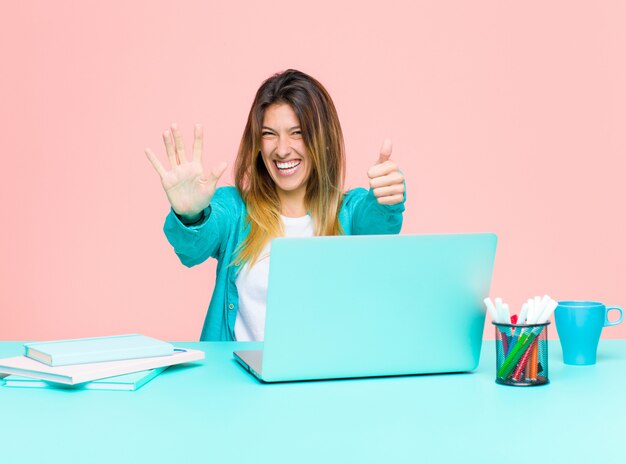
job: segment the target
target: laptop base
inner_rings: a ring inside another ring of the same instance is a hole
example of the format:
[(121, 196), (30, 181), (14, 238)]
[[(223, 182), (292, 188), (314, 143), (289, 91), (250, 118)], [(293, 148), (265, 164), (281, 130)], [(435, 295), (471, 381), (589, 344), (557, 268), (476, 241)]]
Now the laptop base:
[(237, 351), (233, 353), (235, 360), (239, 362), (244, 368), (260, 380), (262, 380), (262, 366), (263, 350), (245, 350), (241, 351)]

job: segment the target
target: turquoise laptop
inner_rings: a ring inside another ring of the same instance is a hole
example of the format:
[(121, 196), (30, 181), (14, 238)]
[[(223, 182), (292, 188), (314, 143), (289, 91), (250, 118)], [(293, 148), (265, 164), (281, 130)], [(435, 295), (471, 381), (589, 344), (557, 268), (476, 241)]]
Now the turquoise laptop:
[(264, 350), (236, 351), (234, 356), (248, 371), (264, 382), (272, 382), (472, 371), (478, 366), (485, 316), (483, 299), (489, 295), (497, 238), (495, 234), (440, 234), (436, 235), (398, 235), (279, 238), (272, 241), (266, 314)]

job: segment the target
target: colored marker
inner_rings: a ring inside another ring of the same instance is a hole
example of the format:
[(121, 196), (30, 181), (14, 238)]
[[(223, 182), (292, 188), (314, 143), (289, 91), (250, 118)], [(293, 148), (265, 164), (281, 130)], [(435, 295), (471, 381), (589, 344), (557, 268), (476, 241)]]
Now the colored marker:
[(536, 339), (532, 345), (532, 351), (531, 356), (529, 362), (530, 363), (529, 370), (529, 376), (530, 380), (536, 381), (538, 372), (538, 343)]
[[(521, 329), (519, 327), (514, 330), (514, 331), (511, 338), (509, 346), (509, 350), (515, 345), (519, 336), (519, 332), (517, 332)], [(516, 314), (510, 316), (510, 320), (511, 324), (516, 325), (518, 320), (518, 315), (514, 315)], [(506, 350), (505, 355), (509, 355), (509, 351), (507, 351)]]
[(515, 367), (520, 358), (521, 358), (532, 342), (541, 331), (543, 327), (536, 327), (529, 332), (521, 335), (498, 371), (497, 376), (501, 378), (507, 378), (508, 376)]
[(526, 366), (532, 352), (532, 342), (531, 345), (526, 350), (520, 360), (516, 368), (512, 377), (513, 381), (519, 382), (521, 378), (521, 375), (522, 371), (525, 367)]

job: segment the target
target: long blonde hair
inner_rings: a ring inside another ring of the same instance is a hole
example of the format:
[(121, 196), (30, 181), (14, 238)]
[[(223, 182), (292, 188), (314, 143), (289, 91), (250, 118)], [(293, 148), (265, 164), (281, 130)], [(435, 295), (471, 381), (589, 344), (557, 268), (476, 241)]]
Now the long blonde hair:
[(315, 79), (300, 71), (290, 69), (266, 79), (257, 92), (248, 117), (235, 163), (235, 183), (247, 207), (247, 221), (250, 227), (249, 233), (238, 249), (233, 263), (240, 265), (249, 262), (253, 266), (269, 239), (284, 235), (280, 213), (280, 201), (274, 183), (261, 157), (261, 129), (266, 108), (274, 104), (286, 103), (290, 105), (299, 120), (303, 140), (309, 156), (311, 167), (305, 194), (305, 205), (313, 221), (315, 235), (338, 235), (342, 233), (338, 218), (338, 214), (343, 198), (343, 189), (345, 174), (345, 152), (342, 131), (334, 104), (326, 89)]

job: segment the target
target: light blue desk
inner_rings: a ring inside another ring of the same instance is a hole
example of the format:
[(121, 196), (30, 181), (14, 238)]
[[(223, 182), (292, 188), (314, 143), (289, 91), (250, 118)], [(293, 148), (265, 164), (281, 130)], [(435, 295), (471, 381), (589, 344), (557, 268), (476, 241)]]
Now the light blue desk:
[[(136, 392), (100, 391), (59, 391), (0, 387), (0, 461), (4, 463), (185, 463), (366, 463), (435, 462), (482, 463), (626, 463), (623, 447), (626, 426), (626, 339), (600, 342), (597, 366), (577, 367), (563, 365), (559, 342), (550, 342), (549, 353), (551, 385), (528, 388), (499, 386), (495, 382), (494, 342), (485, 340), (479, 369), (469, 374), (418, 376), (263, 385), (254, 379), (232, 360), (232, 350), (255, 347), (259, 344), (227, 343), (180, 343), (176, 345), (204, 349), (207, 358), (193, 367), (172, 367)], [(21, 354), (21, 343), (0, 343), (0, 358)]]

